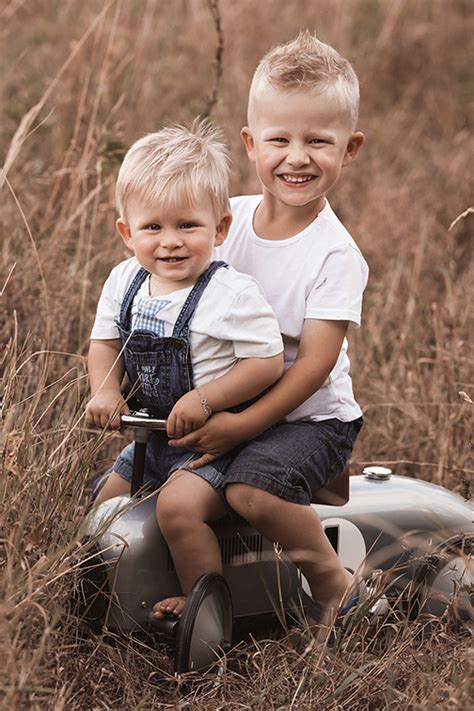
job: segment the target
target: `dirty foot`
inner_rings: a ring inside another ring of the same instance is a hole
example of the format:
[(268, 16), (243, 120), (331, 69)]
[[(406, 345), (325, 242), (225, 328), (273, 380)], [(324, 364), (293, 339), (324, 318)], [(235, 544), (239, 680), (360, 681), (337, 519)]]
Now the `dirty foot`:
[(182, 614), (186, 601), (186, 596), (177, 596), (175, 597), (167, 598), (155, 604), (153, 608), (153, 615), (155, 619), (163, 619), (168, 614), (172, 614), (178, 618), (180, 618)]

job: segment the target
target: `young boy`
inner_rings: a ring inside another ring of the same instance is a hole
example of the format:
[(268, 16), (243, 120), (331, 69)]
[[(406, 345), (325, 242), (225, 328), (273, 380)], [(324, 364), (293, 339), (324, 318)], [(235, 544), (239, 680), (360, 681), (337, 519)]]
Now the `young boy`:
[[(86, 408), (86, 425), (119, 427), (119, 414), (129, 410), (120, 390), (125, 371), (140, 404), (159, 417), (167, 418), (167, 432), (153, 433), (147, 447), (145, 482), (155, 488), (167, 482), (158, 499), (157, 510), (161, 529), (171, 551), (184, 595), (204, 570), (220, 571), (219, 545), (208, 523), (224, 516), (227, 511), (222, 493), (225, 469), (231, 459), (228, 454), (189, 472), (190, 451), (168, 447), (168, 437), (178, 438), (203, 425), (212, 413), (242, 405), (273, 384), (283, 374), (283, 345), (277, 321), (256, 281), (221, 262), (211, 262), (214, 247), (224, 242), (231, 222), (228, 194), (228, 156), (216, 130), (205, 121), (188, 128), (176, 126), (145, 136), (132, 146), (125, 157), (117, 181), (118, 232), (134, 256), (114, 267), (103, 288), (92, 333), (89, 355), (89, 372), (92, 397)], [(133, 457), (133, 444), (123, 450), (98, 498), (99, 502), (129, 492)]]
[[(311, 494), (337, 476), (345, 466), (362, 423), (361, 411), (353, 396), (346, 340), (348, 328), (360, 326), (362, 295), (368, 278), (368, 267), (356, 244), (331, 209), (325, 195), (336, 183), (343, 168), (355, 159), (365, 139), (356, 129), (359, 97), (358, 80), (350, 64), (331, 48), (307, 32), (288, 43), (270, 50), (260, 62), (251, 84), (248, 108), (248, 125), (240, 132), (250, 161), (255, 163), (263, 194), (232, 199), (233, 225), (228, 239), (215, 253), (259, 281), (277, 316), (285, 345), (285, 374), (269, 392), (241, 413), (218, 413), (193, 433), (170, 444), (205, 453), (193, 466), (201, 465), (247, 441), (226, 472), (225, 496), (228, 503), (268, 539), (279, 542), (289, 557), (300, 567), (320, 608), (320, 622), (330, 625), (338, 611), (357, 603), (357, 581), (345, 570), (328, 541), (316, 514), (310, 506)], [(176, 604), (172, 601), (158, 609), (170, 610)]]

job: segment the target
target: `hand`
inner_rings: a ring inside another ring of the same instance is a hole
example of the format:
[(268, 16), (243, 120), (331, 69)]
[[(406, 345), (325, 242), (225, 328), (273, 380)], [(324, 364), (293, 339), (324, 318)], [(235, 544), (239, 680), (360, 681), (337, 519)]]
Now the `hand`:
[(167, 419), (167, 426), (166, 431), (168, 436), (176, 439), (181, 438), (204, 425), (209, 417), (204, 411), (199, 395), (196, 390), (191, 390), (180, 398), (175, 404), (170, 414)]
[(129, 409), (120, 392), (113, 389), (108, 390), (99, 390), (86, 406), (85, 425), (91, 427), (104, 428), (107, 426), (116, 429), (120, 428), (120, 414), (129, 414)]
[(203, 456), (191, 463), (189, 468), (196, 468), (212, 461), (252, 438), (252, 434), (245, 430), (242, 418), (242, 413), (219, 412), (213, 416), (201, 427), (179, 439), (173, 439), (168, 442), (170, 446), (182, 447), (194, 452), (204, 452)]

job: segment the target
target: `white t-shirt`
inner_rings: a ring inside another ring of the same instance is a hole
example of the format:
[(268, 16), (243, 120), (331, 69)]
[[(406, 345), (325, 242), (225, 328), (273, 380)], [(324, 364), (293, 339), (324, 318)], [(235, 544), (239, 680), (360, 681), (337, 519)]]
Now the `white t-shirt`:
[[(264, 358), (276, 355), (284, 350), (277, 320), (260, 287), (253, 278), (230, 267), (217, 269), (202, 295), (190, 324), (191, 356), (195, 386), (200, 386), (226, 373), (239, 359), (255, 357)], [(181, 289), (166, 295), (150, 297), (148, 277), (142, 284), (132, 303), (132, 329), (141, 328), (145, 325), (157, 335), (171, 336), (177, 318), (192, 287)], [(116, 324), (124, 297), (140, 266), (136, 258), (132, 257), (114, 267), (104, 285), (98, 306), (91, 338), (103, 340), (120, 338)]]
[[(283, 240), (270, 240), (259, 238), (253, 228), (253, 217), (262, 195), (236, 197), (231, 200), (233, 220), (230, 233), (224, 243), (216, 249), (216, 258), (224, 260), (240, 271), (250, 274), (259, 282), (278, 319), (284, 342), (285, 367), (289, 368), (296, 358), (304, 319), (348, 320), (351, 327), (359, 327), (361, 319), (362, 295), (368, 279), (368, 266), (356, 244), (330, 207), (328, 202), (314, 221), (298, 234)], [(287, 417), (288, 421), (307, 419), (318, 420), (337, 418), (343, 421), (351, 421), (361, 415), (361, 410), (354, 398), (347, 354), (347, 342), (345, 338), (337, 362), (323, 386), (313, 395)]]

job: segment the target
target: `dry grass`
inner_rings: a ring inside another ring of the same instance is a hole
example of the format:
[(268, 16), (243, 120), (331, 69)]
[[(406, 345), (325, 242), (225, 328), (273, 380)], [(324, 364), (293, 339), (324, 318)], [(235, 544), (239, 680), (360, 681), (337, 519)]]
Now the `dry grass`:
[(209, 111), (225, 129), (234, 157), (234, 192), (256, 192), (258, 185), (239, 145), (238, 132), (245, 119), (245, 97), (251, 72), (261, 54), (272, 44), (292, 37), (300, 27), (313, 29), (351, 58), (360, 76), (362, 88), (361, 128), (368, 137), (367, 147), (333, 193), (331, 202), (371, 262), (371, 280), (365, 302), (365, 326), (352, 340), (352, 362), (358, 396), (365, 409), (367, 423), (352, 459), (354, 473), (365, 463), (391, 463), (398, 472), (419, 477), (465, 492), (472, 474), (472, 405), (459, 391), (474, 399), (471, 313), (474, 293), (471, 263), (473, 215), (468, 212), (449, 230), (450, 223), (472, 204), (472, 98), (474, 94), (472, 4), (467, 0), (307, 0), (221, 1), (216, 25), (215, 3), (202, 0), (113, 0), (107, 1), (5, 0), (0, 9), (3, 67), (1, 142), (5, 168), (1, 180), (2, 267), (3, 421), (3, 510), (1, 521), (4, 535), (1, 672), (5, 708), (104, 709), (112, 708), (249, 709), (465, 709), (473, 707), (468, 684), (471, 657), (467, 643), (440, 625), (438, 636), (421, 644), (417, 625), (395, 624), (372, 637), (362, 627), (350, 634), (339, 653), (324, 654), (311, 645), (295, 651), (285, 640), (260, 639), (240, 645), (229, 657), (227, 674), (221, 679), (196, 679), (184, 690), (171, 677), (168, 656), (137, 641), (78, 640), (76, 624), (67, 609), (69, 582), (79, 558), (78, 542), (88, 480), (111, 459), (121, 443), (117, 434), (98, 438), (80, 427), (86, 388), (84, 356), (96, 300), (103, 277), (124, 252), (114, 233), (113, 184), (118, 164), (129, 141), (169, 120), (187, 120)]

